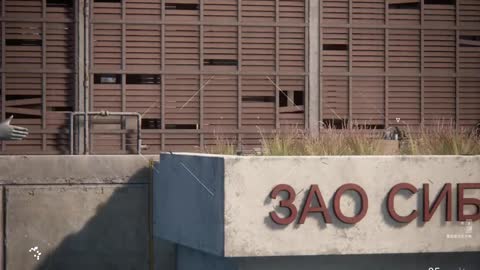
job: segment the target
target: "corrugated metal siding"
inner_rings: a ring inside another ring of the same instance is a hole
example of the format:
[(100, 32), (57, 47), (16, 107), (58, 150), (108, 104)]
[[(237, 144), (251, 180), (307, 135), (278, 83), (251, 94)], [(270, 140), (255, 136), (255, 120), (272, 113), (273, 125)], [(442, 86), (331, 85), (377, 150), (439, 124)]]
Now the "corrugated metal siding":
[[(90, 1), (93, 8), (90, 24), (93, 30), (91, 75), (93, 82), (91, 110), (134, 111), (144, 114), (143, 144), (147, 146), (146, 153), (154, 153), (160, 150), (189, 151), (210, 147), (218, 140), (227, 140), (235, 144), (240, 140), (247, 148), (259, 144), (260, 131), (267, 133), (272, 130), (294, 126), (303, 129), (305, 125), (306, 61), (306, 5), (304, 0), (276, 0), (248, 1), (224, 0), (140, 1), (127, 0), (123, 1)], [(127, 153), (135, 151), (128, 133), (131, 125), (128, 120), (92, 118), (92, 149), (94, 153)], [(149, 80), (141, 80), (150, 76)]]
[(415, 126), (424, 125), (435, 125), (440, 121), (455, 123), (459, 126), (472, 126), (480, 120), (480, 103), (478, 97), (480, 90), (478, 86), (480, 70), (480, 2), (471, 0), (444, 1), (436, 0), (320, 0), (320, 34), (321, 38), (320, 75), (322, 98), (321, 118), (326, 124), (340, 121), (382, 128), (391, 125)]
[(0, 45), (1, 59), (0, 73), (1, 77), (1, 118), (4, 119), (13, 114), (14, 118), (13, 124), (27, 127), (30, 131), (28, 138), (20, 142), (1, 142), (1, 154), (27, 153), (32, 154), (57, 154), (66, 153), (68, 146), (68, 116), (66, 112), (72, 111), (74, 107), (75, 87), (75, 65), (76, 61), (75, 52), (75, 1), (26, 0), (22, 1), (4, 0), (0, 2), (1, 15), (0, 20), (2, 41)]

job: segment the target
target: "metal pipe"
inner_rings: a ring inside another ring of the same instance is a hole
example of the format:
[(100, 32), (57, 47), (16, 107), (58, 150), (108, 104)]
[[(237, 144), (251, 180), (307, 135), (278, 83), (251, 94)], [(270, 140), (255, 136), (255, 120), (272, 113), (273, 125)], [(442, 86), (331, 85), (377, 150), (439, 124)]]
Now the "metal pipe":
[[(141, 131), (142, 115), (137, 112), (117, 112), (101, 111), (99, 112), (71, 112), (70, 115), (70, 154), (73, 155), (74, 153), (73, 133), (74, 125), (74, 120), (76, 116), (84, 116), (86, 120), (87, 116), (95, 115), (104, 117), (113, 116), (135, 116), (137, 119), (137, 154), (141, 154), (141, 148), (142, 144), (141, 135)], [(84, 142), (87, 143), (89, 142)]]

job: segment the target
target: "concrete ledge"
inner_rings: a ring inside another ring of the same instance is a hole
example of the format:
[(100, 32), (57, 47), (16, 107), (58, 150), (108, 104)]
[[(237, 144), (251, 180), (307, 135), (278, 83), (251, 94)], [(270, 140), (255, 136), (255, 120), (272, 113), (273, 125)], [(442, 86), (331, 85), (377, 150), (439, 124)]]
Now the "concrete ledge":
[(149, 175), (148, 167), (149, 165), (149, 160), (158, 160), (158, 156), (116, 155), (107, 155), (103, 156), (95, 155), (89, 156), (0, 156), (0, 185), (13, 184), (77, 184), (90, 183), (94, 184), (109, 183), (148, 183)]

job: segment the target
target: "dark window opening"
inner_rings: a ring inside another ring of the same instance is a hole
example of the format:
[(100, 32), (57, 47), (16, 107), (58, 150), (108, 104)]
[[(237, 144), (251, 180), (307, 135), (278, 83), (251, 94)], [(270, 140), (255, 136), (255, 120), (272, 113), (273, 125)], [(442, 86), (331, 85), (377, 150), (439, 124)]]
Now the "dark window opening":
[(302, 91), (292, 91), (293, 93), (293, 97), (288, 95), (288, 91), (280, 91), (279, 98), (279, 106), (281, 107), (285, 107), (289, 106), (289, 104), (293, 103), (292, 107), (293, 106), (300, 106), (304, 105), (304, 92)]
[(94, 2), (103, 3), (119, 3), (122, 1), (120, 0), (94, 0)]
[(9, 118), (12, 114), (14, 117), (14, 119), (41, 119), (41, 116), (35, 115), (24, 114), (18, 113), (7, 113), (6, 118)]
[(204, 61), (204, 65), (211, 66), (237, 66), (238, 64), (238, 60), (226, 59), (205, 59)]
[(389, 8), (392, 9), (408, 9), (419, 10), (420, 8), (420, 3), (418, 2), (416, 3), (403, 3), (389, 4)]
[(192, 129), (196, 130), (197, 129), (197, 125), (195, 124), (166, 124), (166, 129)]
[(166, 3), (165, 6), (166, 9), (169, 10), (199, 10), (199, 5), (197, 4), (193, 4), (175, 3)]
[(73, 0), (47, 0), (47, 7), (73, 7)]
[(15, 100), (30, 99), (41, 98), (41, 96), (39, 95), (6, 95), (6, 100), (8, 101)]
[(42, 46), (42, 41), (41, 39), (37, 40), (23, 39), (6, 39), (6, 46)]
[(148, 74), (127, 74), (126, 77), (126, 84), (160, 84), (161, 82), (161, 77), (160, 75)]
[(304, 105), (304, 92), (302, 91), (294, 91), (294, 101), (295, 105)]
[(142, 119), (141, 128), (144, 129), (161, 129), (161, 119)]
[(51, 107), (50, 106), (49, 111), (56, 112), (69, 112), (73, 111), (73, 108), (70, 106), (66, 106), (68, 107)]
[(94, 77), (94, 83), (97, 84), (121, 84), (122, 79), (120, 74), (95, 74)]
[(424, 4), (439, 5), (454, 5), (456, 4), (456, 0), (424, 0)]
[(335, 50), (337, 51), (348, 50), (348, 45), (346, 44), (324, 44), (323, 46), (323, 50)]
[(323, 122), (325, 128), (338, 129), (347, 129), (348, 127), (348, 120), (346, 119), (324, 119)]
[(273, 102), (271, 103), (275, 102), (275, 97), (271, 96), (244, 96), (243, 98), (242, 96), (242, 101), (245, 102)]
[(480, 47), (480, 36), (473, 36), (465, 35), (461, 35), (460, 38), (460, 47)]

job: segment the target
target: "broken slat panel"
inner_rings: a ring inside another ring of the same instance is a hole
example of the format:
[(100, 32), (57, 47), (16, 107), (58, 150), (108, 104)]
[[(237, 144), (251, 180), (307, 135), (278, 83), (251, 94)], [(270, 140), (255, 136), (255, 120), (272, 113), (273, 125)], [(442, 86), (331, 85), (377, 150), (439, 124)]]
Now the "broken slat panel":
[(242, 76), (242, 127), (257, 127), (267, 129), (272, 129), (275, 125), (275, 95), (276, 87), (267, 77), (261, 76)]
[(471, 75), (472, 77), (476, 77), (480, 72), (480, 31), (460, 31), (459, 36), (459, 68), (462, 73)]
[(322, 58), (323, 70), (326, 72), (347, 72), (349, 64), (348, 61), (349, 44), (348, 33), (348, 29), (344, 28), (323, 28), (322, 53)]
[(238, 64), (238, 29), (234, 26), (208, 26), (204, 26), (204, 70), (208, 72), (236, 71)]
[(281, 76), (279, 84), (279, 89), (277, 89), (280, 103), (279, 112), (280, 127), (293, 127), (299, 129), (303, 129), (305, 126), (305, 105), (306, 101), (305, 92), (305, 81), (304, 77), (298, 76), (299, 77), (289, 76)]

